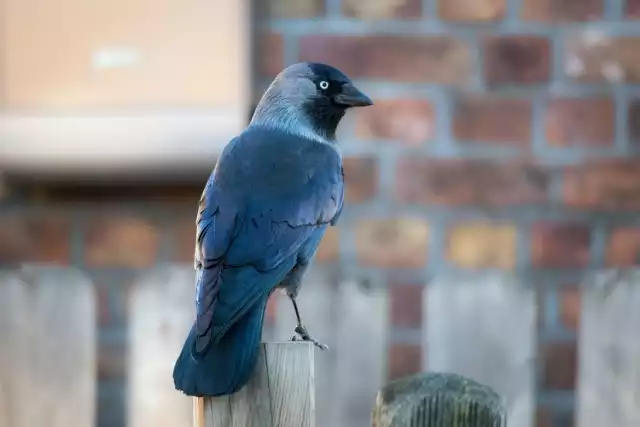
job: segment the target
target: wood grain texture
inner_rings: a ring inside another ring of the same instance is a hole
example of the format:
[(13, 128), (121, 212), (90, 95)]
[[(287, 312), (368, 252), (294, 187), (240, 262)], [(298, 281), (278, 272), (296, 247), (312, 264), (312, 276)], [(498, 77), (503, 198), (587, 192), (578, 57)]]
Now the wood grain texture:
[(460, 375), (449, 373), (419, 373), (393, 381), (383, 387), (377, 394), (372, 419), (372, 427), (506, 427), (506, 411), (503, 400), (492, 388)]
[[(367, 287), (354, 280), (340, 280), (334, 272), (327, 268), (313, 267), (307, 273), (297, 300), (303, 322), (311, 334), (330, 347), (326, 352), (317, 352), (315, 357), (316, 381), (316, 423), (318, 427), (348, 427), (368, 424), (370, 419), (371, 402), (383, 382), (385, 371), (388, 316), (387, 301), (387, 290), (382, 287)], [(278, 340), (288, 340), (295, 325), (295, 316), (290, 299), (279, 295), (275, 335)]]
[[(335, 395), (335, 401), (337, 416), (335, 427), (345, 427), (365, 425), (371, 416), (371, 403), (374, 399), (378, 390), (383, 384), (386, 371), (387, 329), (388, 322), (387, 289), (383, 287), (366, 287), (354, 280), (340, 282), (335, 303), (337, 309), (336, 318), (338, 325), (336, 332), (336, 366), (334, 387), (331, 393)], [(318, 357), (325, 356), (319, 353)]]
[(488, 385), (505, 397), (510, 425), (521, 427), (531, 427), (534, 419), (535, 395), (536, 317), (536, 303), (534, 291), (521, 287), (510, 275), (481, 275), (471, 279), (436, 279), (427, 289), (424, 299), (424, 335), (425, 359), (423, 363), (429, 371), (454, 372)]
[[(336, 324), (337, 308), (335, 304), (337, 296), (337, 282), (326, 268), (311, 267), (307, 273), (297, 300), (298, 305), (302, 319), (309, 332), (322, 342), (329, 346), (329, 351), (319, 352), (314, 359), (315, 370), (318, 374), (316, 378), (316, 426), (321, 427), (341, 427), (337, 422), (338, 415), (335, 400), (336, 335), (337, 322)], [(289, 339), (296, 324), (295, 314), (290, 299), (285, 295), (277, 295), (277, 314), (274, 335), (275, 340), (284, 341)]]
[(192, 267), (174, 266), (163, 266), (141, 276), (134, 285), (129, 310), (130, 328), (129, 326), (128, 393), (129, 402), (127, 414), (129, 427), (180, 427), (192, 425), (193, 415), (192, 401), (189, 397), (175, 390), (172, 377), (174, 364), (195, 318), (195, 274)]
[(0, 426), (5, 427), (93, 427), (95, 418), (96, 376), (95, 321), (96, 317), (94, 289), (90, 282), (75, 269), (40, 267), (26, 267), (20, 270), (0, 273), (0, 410)]
[(301, 342), (287, 342), (283, 343), (268, 343), (262, 345), (256, 370), (251, 380), (245, 387), (235, 394), (218, 398), (194, 398), (195, 414), (201, 414), (202, 418), (196, 418), (194, 423), (196, 427), (276, 427), (315, 427), (314, 348), (312, 344)]
[(598, 427), (602, 426), (633, 427), (640, 425), (640, 269), (623, 271), (605, 271), (595, 274), (584, 283), (582, 294), (582, 305), (579, 346), (579, 375), (577, 387), (577, 427)]

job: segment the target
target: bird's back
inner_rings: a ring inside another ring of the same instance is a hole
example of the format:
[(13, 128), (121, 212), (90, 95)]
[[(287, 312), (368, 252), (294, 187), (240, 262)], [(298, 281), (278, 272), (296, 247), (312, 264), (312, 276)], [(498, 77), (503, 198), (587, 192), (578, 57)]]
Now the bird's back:
[(266, 191), (276, 196), (285, 197), (312, 180), (325, 177), (340, 171), (341, 161), (337, 147), (331, 144), (271, 129), (250, 127), (227, 145), (221, 156), (214, 174), (214, 182), (224, 190), (235, 191), (240, 189), (246, 191), (248, 195), (259, 195), (259, 191)]

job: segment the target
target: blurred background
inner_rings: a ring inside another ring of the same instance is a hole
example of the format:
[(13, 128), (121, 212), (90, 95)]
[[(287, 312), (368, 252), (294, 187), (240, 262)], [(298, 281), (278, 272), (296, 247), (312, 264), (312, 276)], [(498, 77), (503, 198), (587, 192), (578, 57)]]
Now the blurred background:
[[(350, 113), (340, 127), (348, 201), (339, 225), (327, 234), (300, 296), (302, 315), (311, 332), (332, 349), (316, 355), (318, 427), (367, 426), (376, 390), (389, 380), (423, 370), (454, 371), (494, 386), (507, 400), (511, 427), (628, 427), (640, 425), (640, 280), (631, 268), (640, 261), (640, 0), (267, 0), (103, 0), (2, 0), (0, 125), (0, 427), (126, 427), (191, 425), (191, 400), (173, 390), (170, 370), (193, 318), (193, 257), (196, 203), (222, 146), (245, 126), (262, 91), (284, 66), (302, 60), (325, 62), (340, 68), (374, 99), (375, 106)], [(287, 340), (295, 323), (289, 300), (274, 294), (266, 317), (265, 340)]]

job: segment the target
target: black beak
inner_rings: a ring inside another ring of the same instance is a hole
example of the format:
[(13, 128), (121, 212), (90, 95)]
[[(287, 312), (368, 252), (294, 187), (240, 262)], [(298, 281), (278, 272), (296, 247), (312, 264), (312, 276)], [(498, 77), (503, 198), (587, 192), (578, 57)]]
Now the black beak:
[(353, 84), (348, 83), (341, 86), (341, 92), (333, 97), (335, 102), (341, 105), (352, 107), (360, 107), (369, 106), (373, 105), (373, 101), (366, 95), (355, 87)]

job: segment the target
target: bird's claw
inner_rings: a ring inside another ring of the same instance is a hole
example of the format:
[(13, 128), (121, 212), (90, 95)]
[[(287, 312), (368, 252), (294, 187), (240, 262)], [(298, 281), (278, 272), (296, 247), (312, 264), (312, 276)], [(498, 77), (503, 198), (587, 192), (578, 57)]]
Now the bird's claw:
[(300, 324), (294, 329), (294, 333), (290, 339), (292, 341), (307, 341), (312, 343), (322, 351), (328, 350), (328, 346), (325, 344), (318, 341), (309, 334), (306, 329), (303, 325)]

